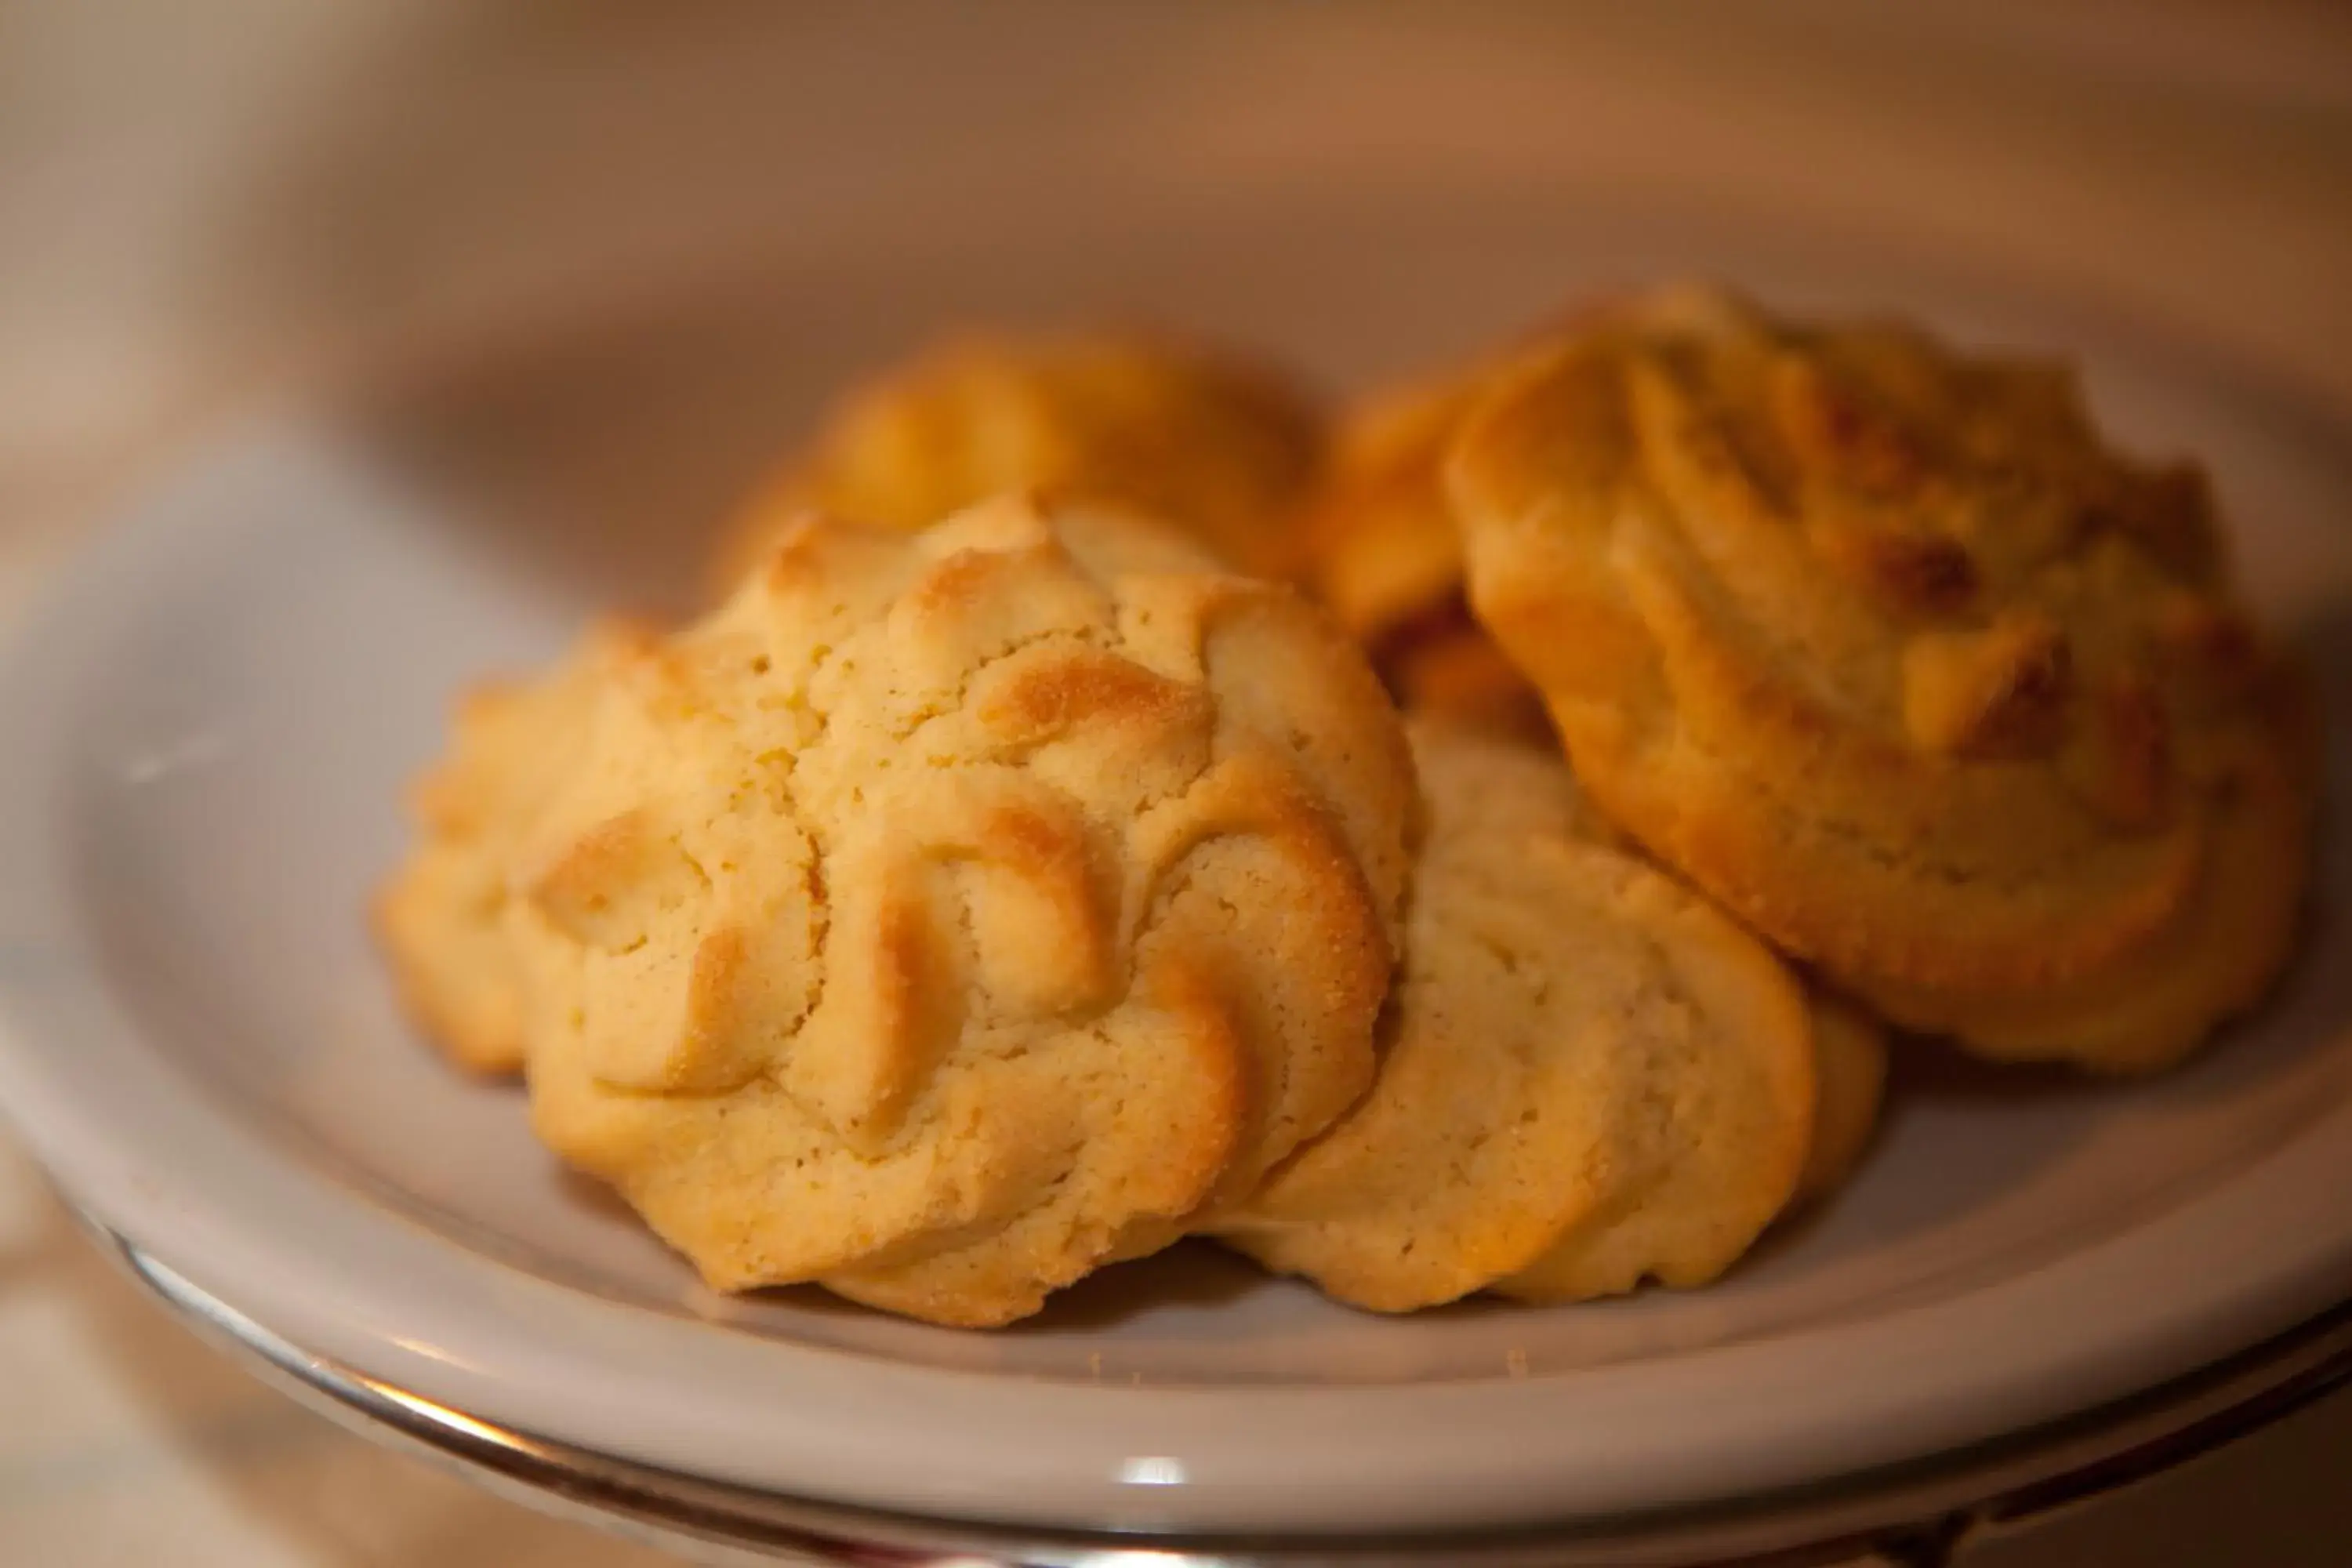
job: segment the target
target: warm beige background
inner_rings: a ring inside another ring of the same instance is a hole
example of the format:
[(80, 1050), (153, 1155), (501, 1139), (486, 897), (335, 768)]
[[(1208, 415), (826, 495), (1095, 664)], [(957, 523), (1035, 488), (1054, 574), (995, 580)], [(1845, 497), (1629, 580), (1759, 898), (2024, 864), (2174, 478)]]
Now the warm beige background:
[[(1375, 157), (1400, 184), (1539, 176), (1570, 202), (1667, 192), (1678, 202), (1893, 237), (2052, 279), (2228, 348), (2352, 421), (2352, 19), (2328, 5), (475, 5), (446, 0), (215, 0), (204, 5), (0, 0), (0, 612), (68, 544), (79, 523), (226, 403), (330, 359), (626, 290), (631, 279), (735, 254), (919, 246), (939, 226), (996, 223), (1138, 186), (1174, 201), (1293, 188)], [(99, 1263), (0, 1143), (0, 1563), (618, 1567), (655, 1557), (548, 1523), (334, 1434), (195, 1347)], [(1991, 1568), (2125, 1563), (2333, 1564), (2352, 1559), (2352, 1399), (2341, 1399), (2156, 1487), (1982, 1552)]]

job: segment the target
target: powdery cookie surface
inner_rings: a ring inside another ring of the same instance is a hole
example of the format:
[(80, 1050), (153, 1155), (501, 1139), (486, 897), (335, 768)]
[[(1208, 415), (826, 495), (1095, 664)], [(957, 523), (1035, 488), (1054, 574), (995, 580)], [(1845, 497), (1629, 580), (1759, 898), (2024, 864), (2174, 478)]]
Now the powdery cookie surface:
[(1276, 573), (1291, 556), (1296, 514), (1320, 467), (1324, 436), (1319, 410), (1278, 372), (1207, 347), (1149, 334), (992, 334), (961, 335), (935, 344), (848, 395), (832, 408), (816, 437), (758, 498), (721, 548), (718, 575), (729, 588), (807, 510), (907, 531), (926, 527), (965, 507), (1003, 492), (1030, 489), (1133, 510), (1181, 530), (1229, 565), (1261, 574)]
[(2317, 791), (2307, 710), (2293, 669), (2237, 605), (2210, 498), (2198, 472), (2121, 458), (2094, 431), (2071, 375), (2047, 364), (1959, 354), (1901, 326), (1796, 326), (1723, 294), (1684, 289), (1646, 298), (1567, 331), (1484, 399), (1457, 440), (1449, 473), (1479, 616), (1542, 689), (1580, 778), (1608, 814), (1764, 934), (1907, 1026), (1952, 1033), (1990, 1056), (2066, 1058), (2106, 1071), (2150, 1068), (2176, 1058), (2266, 989), (2290, 949)]
[(1215, 1235), (1276, 1270), (1305, 1275), (1335, 1298), (1381, 1310), (1409, 1310), (1487, 1289), (1536, 1301), (1568, 1301), (1631, 1289), (1647, 1277), (1685, 1287), (1712, 1279), (1742, 1252), (1791, 1196), (1807, 1155), (1815, 1094), (1812, 1026), (1800, 983), (1768, 950), (1710, 905), (1632, 852), (1591, 812), (1558, 756), (1465, 731), (1421, 724), (1412, 736), (1430, 820), (1416, 873), (1402, 971), (1384, 1018), (1381, 1073), (1361, 1104), (1283, 1166)]
[(1538, 736), (1547, 732), (1535, 690), (1473, 618), (1465, 600), (1464, 548), (1443, 487), (1444, 466), (1454, 435), (1487, 379), (1481, 372), (1467, 373), (1380, 396), (1349, 412), (1339, 423), (1328, 468), (1302, 531), (1302, 579), (1365, 646), (1384, 679), (1404, 707)]
[(1372, 1075), (1372, 1022), (1388, 983), (1416, 797), (1404, 741), (1371, 673), (1337, 627), (1283, 587), (1222, 574), (1180, 540), (1120, 521), (999, 502), (915, 536), (803, 521), (719, 611), (669, 638), (644, 637), (603, 660), (579, 752), (513, 856), (504, 929), (521, 972), (534, 1126), (565, 1160), (608, 1181), (720, 1289), (814, 1280), (854, 1299), (942, 1323), (1003, 1323), (1103, 1262), (1151, 1250), (1254, 1188), (1265, 1170), (1346, 1110)]

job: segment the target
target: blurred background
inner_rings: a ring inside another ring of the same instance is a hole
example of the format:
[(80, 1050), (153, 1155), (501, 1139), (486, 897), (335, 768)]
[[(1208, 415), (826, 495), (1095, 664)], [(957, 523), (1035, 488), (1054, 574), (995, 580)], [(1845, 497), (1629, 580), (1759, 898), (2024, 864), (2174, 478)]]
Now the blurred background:
[[(227, 418), (331, 386), (374, 439), (493, 495), (560, 482), (513, 514), (596, 522), (630, 584), (657, 579), (805, 416), (815, 391), (943, 322), (982, 312), (1152, 314), (1170, 291), (1222, 300), (1216, 329), (1277, 343), (1318, 339), (1311, 317), (1368, 277), (1485, 246), (1484, 268), (1539, 290), (1551, 257), (1586, 233), (1603, 259), (1706, 253), (1703, 235), (1737, 228), (1904, 258), (2076, 300), (2239, 368), (2296, 419), (2352, 423), (2352, 7), (2283, 0), (1708, 4), (459, 4), (453, 0), (0, 0), (0, 614), (99, 514)], [(653, 1554), (547, 1523), (333, 1434), (210, 1357), (105, 1271), (0, 1143), (0, 1563), (640, 1564)], [(2342, 1399), (2164, 1483), (1982, 1552), (1985, 1563), (2338, 1563), (2352, 1558), (2352, 1500), (2337, 1494), (2352, 1411)], [(1336, 380), (1401, 368), (1515, 321), (1525, 303), (1505, 289), (1494, 300), (1404, 301), (1379, 344), (1311, 367)], [(1093, 293), (1065, 299), (1032, 266), (1083, 247)], [(1378, 218), (1407, 205), (1444, 231), (1402, 238)], [(1263, 239), (1202, 247), (1204, 228)]]
[[(1202, 212), (1375, 204), (1438, 190), (1453, 200), (1544, 201), (1562, 224), (1635, 208), (1902, 244), (1961, 267), (2030, 277), (2263, 360), (2338, 409), (2352, 406), (2352, 10), (2279, 0), (1929, 4), (1232, 4), (1123, 5), (1028, 0), (1017, 5), (467, 5), (441, 0), (0, 1), (0, 516), (11, 535), (61, 525), (124, 466), (124, 453), (278, 377), (529, 331), (757, 273), (877, 264), (935, 268), (943, 295), (1004, 300), (1003, 258), (1066, 236), (1101, 238), (1098, 213), (1160, 224), (1173, 251)], [(1270, 238), (1257, 268), (1313, 266)]]

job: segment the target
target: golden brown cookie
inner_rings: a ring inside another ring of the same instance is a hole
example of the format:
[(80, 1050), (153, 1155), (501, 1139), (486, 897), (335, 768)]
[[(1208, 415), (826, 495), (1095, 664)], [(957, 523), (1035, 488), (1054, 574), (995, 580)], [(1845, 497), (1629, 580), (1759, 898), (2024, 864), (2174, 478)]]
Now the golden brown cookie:
[(1766, 947), (1628, 847), (1584, 805), (1558, 754), (1468, 731), (1421, 723), (1412, 733), (1430, 821), (1414, 882), (1402, 971), (1385, 1016), (1380, 1075), (1363, 1102), (1286, 1163), (1213, 1233), (1277, 1271), (1305, 1275), (1336, 1298), (1379, 1310), (1411, 1310), (1486, 1289), (1531, 1300), (1565, 1301), (1628, 1290), (1648, 1277), (1683, 1287), (1710, 1280), (1738, 1258), (1791, 1195), (1807, 1156), (1815, 1097), (1813, 1026), (1801, 984)]
[(1810, 1148), (1798, 1182), (1797, 1198), (1809, 1202), (1824, 1198), (1844, 1185), (1869, 1149), (1878, 1124), (1887, 1068), (1887, 1049), (1884, 1028), (1864, 1010), (1815, 988), (1811, 994), (1816, 1072), (1817, 1095)]
[(901, 531), (918, 530), (991, 496), (1024, 489), (1129, 508), (1181, 529), (1231, 566), (1260, 574), (1279, 574), (1293, 552), (1296, 517), (1321, 463), (1324, 431), (1316, 405), (1283, 375), (1249, 361), (1176, 340), (1144, 334), (961, 335), (931, 346), (842, 400), (829, 413), (814, 442), (761, 492), (720, 548), (717, 576), (727, 589), (807, 510)]
[(1538, 737), (1548, 733), (1535, 690), (1471, 616), (1465, 598), (1465, 565), (1461, 540), (1442, 486), (1444, 464), (1453, 436), (1487, 376), (1470, 373), (1373, 399), (1342, 419), (1328, 470), (1302, 533), (1302, 579), (1370, 652), (1376, 668), (1406, 710), (1430, 712)]
[(407, 804), (418, 842), (376, 895), (376, 932), (391, 964), (403, 1005), (416, 1026), (461, 1065), (485, 1072), (514, 1072), (523, 1064), (522, 1000), (506, 930), (509, 868), (517, 845), (574, 764), (586, 741), (586, 723), (600, 665), (612, 650), (645, 634), (616, 621), (594, 627), (556, 668), (535, 681), (488, 681), (461, 697), (455, 710), (448, 755), (416, 780)]
[(1369, 667), (1329, 620), (1281, 584), (1230, 575), (1179, 538), (1125, 517), (992, 502), (913, 536), (804, 520), (719, 611), (677, 633), (611, 647), (596, 663), (583, 740), (511, 856), (503, 929), (520, 967), (534, 1127), (566, 1161), (611, 1183), (719, 1289), (814, 1280), (854, 1299), (945, 1324), (1003, 1323), (1101, 1263), (1154, 1249), (1254, 1188), (1265, 1170), (1351, 1105), (1373, 1072), (1372, 1023), (1389, 982), (1416, 796), (1402, 734)]
[(1878, 324), (1796, 325), (1722, 293), (1686, 289), (1653, 295), (1563, 334), (1484, 399), (1455, 444), (1449, 477), (1480, 617), (1542, 689), (1580, 778), (1605, 812), (1759, 931), (1904, 1025), (1954, 1034), (1990, 1056), (2063, 1058), (2105, 1071), (2148, 1069), (2176, 1058), (2266, 990), (2290, 950), (2316, 796), (2308, 712), (2293, 669), (2237, 603), (2210, 496), (2197, 470), (2125, 459), (2099, 439), (2070, 374), (2043, 363), (1958, 353), (1909, 329)]

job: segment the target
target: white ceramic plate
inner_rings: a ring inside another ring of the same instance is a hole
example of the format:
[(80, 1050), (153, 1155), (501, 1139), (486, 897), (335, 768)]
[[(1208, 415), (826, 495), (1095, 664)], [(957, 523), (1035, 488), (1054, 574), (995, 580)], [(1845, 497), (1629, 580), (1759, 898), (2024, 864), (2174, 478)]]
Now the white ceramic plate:
[(397, 786), (436, 746), (446, 696), (479, 669), (540, 658), (615, 576), (646, 594), (694, 547), (667, 524), (712, 515), (829, 384), (946, 317), (1133, 303), (1266, 342), (1343, 378), (1404, 366), (1548, 308), (1589, 280), (1700, 267), (1757, 280), (1780, 299), (1902, 306), (1960, 331), (2081, 353), (2103, 412), (2134, 441), (2205, 454), (2241, 529), (2247, 580), (2323, 669), (2339, 823), (2352, 734), (2352, 486), (2341, 437), (2252, 382), (2085, 312), (1943, 281), (1912, 265), (1670, 226), (1550, 224), (1465, 203), (1400, 226), (1394, 213), (1226, 214), (1186, 239), (1122, 231), (965, 270), (756, 279), (434, 357), (225, 432), (129, 511), (13, 643), (0, 698), (0, 1102), (78, 1203), (173, 1270), (294, 1343), (484, 1419), (686, 1473), (891, 1510), (1056, 1524), (1305, 1531), (1486, 1526), (1675, 1507), (1840, 1477), (2043, 1423), (2217, 1360), (2352, 1292), (2352, 861), (2332, 837), (2308, 951), (2276, 1002), (2183, 1073), (2127, 1088), (1976, 1068), (1928, 1048), (1906, 1058), (1884, 1140), (1857, 1184), (1823, 1213), (1787, 1227), (1717, 1288), (1554, 1311), (1476, 1304), (1396, 1321), (1351, 1313), (1202, 1249), (1110, 1271), (1013, 1331), (968, 1334), (898, 1322), (803, 1291), (717, 1299), (598, 1192), (565, 1177), (529, 1139), (519, 1093), (450, 1074), (397, 1023), (360, 919), (365, 891), (398, 849)]

